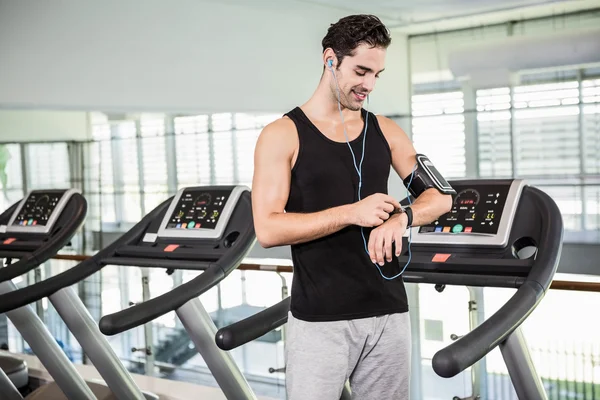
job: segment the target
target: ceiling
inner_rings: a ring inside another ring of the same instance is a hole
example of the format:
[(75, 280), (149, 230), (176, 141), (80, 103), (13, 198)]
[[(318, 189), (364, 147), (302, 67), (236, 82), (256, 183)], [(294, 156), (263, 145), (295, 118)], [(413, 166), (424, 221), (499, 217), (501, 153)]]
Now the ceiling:
[(349, 14), (354, 13), (366, 13), (378, 15), (391, 30), (413, 34), (480, 26), (490, 24), (564, 14), (591, 9), (600, 9), (600, 0), (254, 0), (251, 4), (244, 0), (220, 0), (227, 3), (254, 7), (265, 7), (289, 12), (306, 11), (310, 13), (323, 9)]

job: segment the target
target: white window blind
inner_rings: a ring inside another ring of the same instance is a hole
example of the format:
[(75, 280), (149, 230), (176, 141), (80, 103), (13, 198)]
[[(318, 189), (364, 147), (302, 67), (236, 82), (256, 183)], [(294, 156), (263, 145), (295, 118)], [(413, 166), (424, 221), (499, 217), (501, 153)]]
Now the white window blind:
[(101, 222), (105, 222), (112, 223), (116, 222), (115, 203), (115, 192), (113, 174), (113, 160), (111, 146), (111, 132), (108, 120), (103, 114), (96, 113), (92, 113), (92, 138), (93, 142), (88, 145), (87, 160), (85, 168), (86, 190), (85, 194), (89, 204), (88, 218), (86, 220), (86, 224), (92, 229), (99, 230)]
[(215, 184), (224, 185), (235, 183), (235, 170), (236, 166), (234, 164), (235, 157), (233, 153), (234, 150), (233, 145), (233, 131), (229, 130), (230, 131), (212, 132), (213, 138), (214, 164), (215, 168)]
[(118, 181), (114, 183), (118, 190), (117, 201), (121, 206), (122, 213), (120, 222), (138, 222), (141, 218), (141, 205), (139, 179), (139, 164), (136, 131), (136, 126), (134, 121), (125, 121), (119, 123), (113, 131), (113, 149), (116, 148), (119, 159), (120, 170), (116, 171), (115, 177)]
[(179, 188), (186, 186), (199, 185), (207, 185), (211, 183), (210, 150), (208, 132), (208, 115), (199, 115), (197, 116), (176, 117), (174, 120), (176, 156), (177, 179)]
[(450, 178), (457, 178), (466, 176), (464, 109), (463, 93), (459, 91), (441, 93), (412, 95), (412, 112), (413, 118), (412, 122), (413, 142), (417, 152), (426, 154), (436, 166), (443, 176)]
[(517, 176), (543, 176), (580, 174), (579, 109), (578, 103), (579, 93), (577, 81), (569, 81), (556, 83), (521, 86), (515, 87), (513, 95), (515, 124), (515, 164)]
[(247, 130), (238, 130), (235, 132), (236, 136), (237, 157), (238, 179), (238, 183), (246, 186), (251, 187), (254, 170), (254, 153), (257, 140), (261, 130), (259, 129), (251, 129)]
[[(583, 122), (582, 131), (584, 143), (584, 157), (583, 161), (585, 173), (596, 175), (600, 174), (600, 79), (583, 80), (581, 92), (583, 113)], [(585, 217), (585, 229), (590, 230), (600, 230), (600, 184), (596, 179), (596, 185), (584, 186)]]
[[(510, 176), (511, 161), (514, 161), (515, 176), (528, 178), (529, 182), (548, 193), (556, 202), (562, 213), (566, 230), (598, 229), (600, 185), (594, 184), (594, 179), (585, 174), (599, 174), (600, 165), (597, 154), (600, 149), (600, 80), (585, 80), (581, 82), (571, 76), (567, 81), (516, 86), (511, 94), (508, 87), (477, 91), (479, 143), (479, 159), (481, 176)], [(512, 151), (510, 137), (512, 124), (515, 160), (511, 159)], [(514, 121), (511, 121), (510, 104), (514, 106)]]
[(600, 230), (600, 184), (596, 185), (584, 186), (584, 199), (586, 208), (585, 223), (585, 230)]
[(0, 144), (0, 186), (1, 190), (0, 197), (0, 209), (4, 210), (21, 199), (24, 195), (22, 188), (22, 182), (21, 154), (20, 145), (16, 144)]
[(35, 143), (27, 145), (26, 149), (27, 153), (28, 189), (62, 189), (71, 187), (70, 180), (70, 172), (68, 148), (66, 143)]
[(256, 115), (237, 113), (235, 117), (236, 130), (235, 135), (237, 154), (237, 171), (238, 183), (251, 187), (254, 170), (254, 153), (257, 140), (263, 128), (270, 123), (281, 117), (279, 114), (272, 114)]
[(215, 184), (231, 184), (235, 183), (235, 170), (236, 166), (234, 163), (235, 158), (234, 154), (233, 139), (233, 114), (230, 113), (212, 114), (212, 134), (214, 158), (214, 174)]
[(579, 185), (566, 183), (563, 185), (558, 184), (556, 185), (542, 182), (530, 181), (529, 183), (543, 191), (551, 197), (556, 203), (561, 212), (565, 230), (581, 230), (582, 226), (582, 187)]
[(511, 123), (511, 115), (510, 111), (511, 103), (510, 88), (499, 88), (480, 90), (476, 91), (477, 111), (478, 144), (479, 176), (491, 178), (496, 177), (511, 177), (513, 173), (512, 168)]
[(583, 80), (582, 85), (583, 118), (584, 162), (584, 172), (591, 174), (600, 174), (600, 78), (593, 80)]
[(167, 197), (168, 191), (168, 179), (166, 155), (165, 126), (165, 120), (163, 116), (146, 116), (142, 115), (140, 122), (140, 132), (143, 156), (144, 199), (145, 212), (148, 213)]

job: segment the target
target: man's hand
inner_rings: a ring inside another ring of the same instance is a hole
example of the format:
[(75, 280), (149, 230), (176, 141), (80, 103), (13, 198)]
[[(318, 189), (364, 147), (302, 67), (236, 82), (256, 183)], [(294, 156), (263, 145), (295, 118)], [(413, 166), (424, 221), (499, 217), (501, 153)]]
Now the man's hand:
[(375, 193), (358, 202), (351, 204), (350, 223), (364, 227), (369, 227), (380, 226), (389, 218), (389, 214), (395, 210), (401, 208), (400, 204), (394, 197), (381, 193)]
[(389, 263), (392, 259), (392, 244), (395, 243), (395, 255), (399, 256), (401, 252), (403, 235), (407, 228), (408, 219), (405, 213), (394, 215), (381, 225), (371, 231), (368, 244), (368, 249), (370, 256), (372, 262), (383, 266), (386, 259)]

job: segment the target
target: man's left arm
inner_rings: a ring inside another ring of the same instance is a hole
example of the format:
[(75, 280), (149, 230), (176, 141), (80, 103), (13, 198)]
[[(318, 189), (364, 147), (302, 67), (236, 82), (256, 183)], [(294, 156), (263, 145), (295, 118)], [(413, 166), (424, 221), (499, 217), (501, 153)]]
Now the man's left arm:
[[(390, 147), (392, 158), (392, 167), (404, 182), (408, 181), (416, 166), (416, 150), (406, 134), (394, 121), (386, 117), (378, 116), (378, 121)], [(383, 224), (371, 232), (368, 248), (372, 262), (383, 265), (384, 259), (391, 262), (392, 252), (392, 243), (396, 241), (396, 256), (401, 253), (401, 239), (407, 227), (407, 216), (404, 212), (392, 216)], [(412, 213), (412, 221), (411, 226), (425, 225), (434, 221), (451, 209), (452, 205), (452, 195), (442, 193), (437, 188), (429, 188), (421, 193), (410, 206)]]

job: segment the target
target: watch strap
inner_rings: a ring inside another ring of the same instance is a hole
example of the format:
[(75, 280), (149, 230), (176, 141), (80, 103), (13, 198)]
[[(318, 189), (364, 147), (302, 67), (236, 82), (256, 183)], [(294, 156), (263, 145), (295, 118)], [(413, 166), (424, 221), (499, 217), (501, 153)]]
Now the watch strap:
[(407, 217), (407, 228), (410, 227), (412, 227), (413, 219), (413, 213), (411, 208), (409, 207), (404, 207), (404, 212), (406, 213)]

